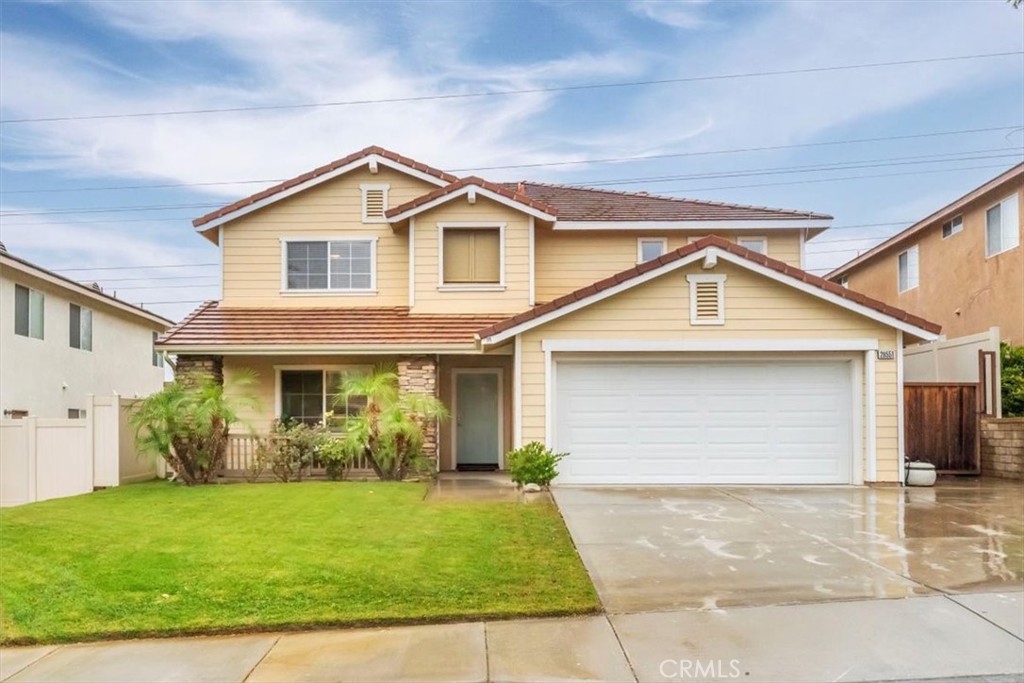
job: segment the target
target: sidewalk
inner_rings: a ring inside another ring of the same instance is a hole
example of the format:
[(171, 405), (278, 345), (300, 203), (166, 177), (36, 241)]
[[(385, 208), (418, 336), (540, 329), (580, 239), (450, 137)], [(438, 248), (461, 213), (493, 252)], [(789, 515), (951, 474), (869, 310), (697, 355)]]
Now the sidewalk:
[(997, 683), (1019, 681), (1024, 674), (1024, 592), (979, 594), (745, 608), (709, 611), (675, 611), (559, 619), (432, 625), (358, 630), (126, 641), (0, 650), (0, 681), (158, 681), (389, 681), (445, 682), (506, 681), (649, 681), (740, 680), (752, 683), (763, 681), (849, 681), (914, 680), (980, 676)]

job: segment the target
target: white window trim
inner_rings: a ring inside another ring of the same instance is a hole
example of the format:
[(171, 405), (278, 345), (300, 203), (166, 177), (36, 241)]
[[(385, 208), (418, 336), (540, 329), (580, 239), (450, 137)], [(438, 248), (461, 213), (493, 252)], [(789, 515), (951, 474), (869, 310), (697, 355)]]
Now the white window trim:
[[(728, 276), (724, 275), (702, 274), (690, 274), (685, 277), (689, 285), (690, 313), (690, 325), (725, 325), (725, 291), (724, 284)], [(718, 317), (711, 319), (697, 319), (697, 283), (717, 283), (717, 295)]]
[[(947, 221), (943, 221), (940, 227), (940, 233), (941, 239), (948, 239), (963, 231), (964, 227), (963, 218), (963, 214), (957, 214)], [(959, 218), (960, 222), (959, 227), (955, 228), (951, 227), (951, 231), (948, 236), (944, 234), (944, 227), (947, 222), (951, 224)]]
[(367, 216), (366, 197), (367, 191), (374, 190), (383, 190), (383, 209), (386, 214), (389, 204), (389, 191), (390, 185), (386, 183), (365, 183), (360, 185), (361, 203), (361, 213), (362, 223), (370, 224), (375, 223), (387, 223), (388, 221), (385, 214), (379, 217), (371, 217)]
[[(450, 292), (467, 291), (489, 291), (493, 292), (504, 291), (506, 287), (505, 268), (505, 239), (506, 223), (502, 222), (446, 222), (437, 224), (438, 276), (438, 290)], [(450, 284), (444, 282), (444, 231), (457, 229), (499, 229), (499, 283), (474, 284), (470, 283), (462, 284)]]
[[(92, 309), (74, 302), (69, 302), (69, 328), (70, 326), (70, 306), (77, 306), (79, 310), (79, 346), (74, 346), (70, 344), (70, 337), (69, 340), (69, 348), (82, 351), (89, 352), (93, 352), (93, 337), (94, 313)], [(82, 322), (86, 314), (90, 317), (89, 334), (89, 345), (87, 349), (82, 343), (83, 335)]]
[(372, 365), (356, 364), (329, 365), (319, 364), (302, 365), (291, 364), (287, 365), (274, 365), (275, 380), (274, 399), (274, 419), (280, 420), (283, 406), (281, 393), (282, 387), (282, 371), (321, 371), (323, 375), (322, 414), (326, 414), (327, 410), (326, 401), (326, 372), (368, 372), (372, 370)]
[[(284, 296), (356, 296), (377, 295), (377, 248), (378, 236), (366, 236), (322, 236), (284, 237), (280, 238), (281, 246), (281, 272), (280, 293)], [(287, 285), (287, 244), (293, 242), (371, 242), (371, 280), (369, 289), (289, 289)]]
[(644, 244), (651, 243), (658, 243), (661, 247), (661, 251), (659, 257), (668, 253), (668, 240), (664, 237), (639, 237), (637, 240), (636, 250), (637, 248), (636, 263), (640, 264), (644, 262), (642, 253)]
[[(1003, 248), (999, 251), (989, 253), (988, 226), (988, 211), (997, 206), (1001, 206), (1012, 199), (1017, 199), (1017, 221), (1020, 222), (1021, 202), (1016, 194), (1012, 194), (999, 201), (994, 203), (986, 208), (983, 213), (984, 218), (985, 240), (985, 247), (986, 259), (992, 258), (1016, 248), (1020, 246), (1020, 240), (1019, 235), (1015, 230), (1015, 235), (1017, 235), (1017, 243), (1010, 247)], [(1000, 239), (1002, 247), (1002, 224), (1000, 227)], [(1001, 208), (1001, 223), (1003, 213)]]
[[(920, 283), (920, 253), (917, 245), (913, 245), (897, 255), (897, 289), (900, 294), (911, 291), (918, 288)], [(904, 254), (908, 254), (908, 287), (903, 289), (900, 274), (900, 259)], [(914, 252), (917, 259), (917, 281), (912, 284), (909, 283), (909, 253)]]
[[(757, 253), (768, 256), (768, 238), (765, 236), (736, 236), (736, 245), (743, 247), (745, 246), (742, 242), (760, 242), (761, 246), (761, 250)], [(744, 247), (748, 249), (751, 247)]]

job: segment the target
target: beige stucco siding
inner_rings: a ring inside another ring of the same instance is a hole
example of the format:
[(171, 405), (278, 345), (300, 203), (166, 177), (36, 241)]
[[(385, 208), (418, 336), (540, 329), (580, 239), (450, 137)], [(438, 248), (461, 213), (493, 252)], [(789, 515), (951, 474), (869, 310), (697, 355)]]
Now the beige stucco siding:
[[(1019, 182), (1015, 186), (1008, 183), (972, 201), (960, 211), (943, 217), (913, 237), (899, 242), (846, 274), (849, 288), (942, 325), (942, 333), (950, 338), (982, 332), (993, 326), (1000, 327), (1002, 338), (1015, 344), (1024, 344), (1024, 189)], [(1018, 196), (1019, 246), (991, 257), (986, 257), (986, 210), (1015, 192)], [(900, 254), (914, 245), (919, 246), (919, 286), (902, 293), (898, 291), (898, 259)], [(963, 216), (963, 230), (947, 238), (942, 238), (942, 223), (956, 215)]]
[[(729, 264), (720, 264), (712, 272), (727, 275), (725, 300), (726, 322), (721, 326), (691, 326), (689, 322), (689, 297), (685, 274), (702, 272), (699, 264), (693, 264), (524, 333), (521, 338), (522, 364), (522, 439), (545, 441), (545, 360), (541, 344), (544, 339), (633, 340), (763, 340), (877, 339), (880, 350), (897, 349), (897, 331), (782, 284)], [(876, 361), (875, 381), (877, 472), (876, 481), (893, 482), (899, 480), (898, 449), (898, 402), (897, 365), (895, 361)], [(866, 369), (863, 352), (844, 355)], [(868, 449), (864, 442), (865, 479), (871, 480), (867, 468)], [(865, 414), (862, 420), (862, 434), (867, 434), (868, 420)]]
[[(386, 223), (363, 223), (361, 184), (388, 184), (388, 207), (393, 207), (435, 189), (434, 185), (381, 166), (377, 174), (371, 174), (368, 169), (356, 170), (228, 223), (222, 229), (223, 253), (223, 306), (405, 306), (408, 301), (408, 237), (404, 231), (395, 231)], [(282, 259), (282, 239), (295, 237), (327, 238), (336, 237), (376, 237), (376, 294), (359, 295), (281, 294)]]
[[(536, 298), (538, 302), (545, 302), (637, 265), (637, 239), (642, 238), (666, 238), (668, 251), (687, 245), (691, 239), (707, 235), (709, 231), (678, 232), (658, 231), (643, 232), (607, 231), (569, 231), (538, 227), (536, 231)], [(723, 236), (734, 242), (738, 236), (763, 237), (767, 238), (767, 255), (800, 268), (800, 230), (783, 232), (730, 231)]]
[[(414, 223), (415, 277), (416, 287), (413, 313), (517, 313), (529, 308), (529, 217), (521, 212), (480, 196), (474, 205), (461, 197), (416, 216)], [(478, 291), (457, 291), (439, 286), (439, 225), (447, 223), (490, 225), (499, 224), (504, 225), (504, 289), (484, 288)]]

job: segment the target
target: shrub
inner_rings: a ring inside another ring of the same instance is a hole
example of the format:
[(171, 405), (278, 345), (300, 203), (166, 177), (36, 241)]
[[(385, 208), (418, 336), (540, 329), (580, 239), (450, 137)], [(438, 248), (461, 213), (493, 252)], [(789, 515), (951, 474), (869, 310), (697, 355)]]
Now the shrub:
[(322, 442), (325, 438), (325, 430), (320, 426), (312, 427), (304, 423), (287, 421), (275, 421), (269, 436), (261, 442), (257, 449), (257, 459), (264, 458), (271, 472), (282, 482), (299, 481), (312, 465)]
[(328, 479), (336, 481), (344, 479), (354, 456), (349, 443), (342, 437), (328, 434), (320, 443), (317, 450), (317, 460), (324, 466)]
[(547, 487), (558, 474), (557, 463), (569, 454), (565, 453), (554, 453), (541, 442), (531, 442), (508, 453), (505, 459), (513, 482), (520, 486), (531, 483)]
[[(226, 452), (228, 434), (232, 425), (239, 422), (236, 406), (226, 399), (224, 386), (210, 379), (195, 385), (175, 382), (133, 406), (129, 420), (135, 431), (136, 444), (140, 451), (163, 458), (185, 485), (208, 484), (222, 468)], [(256, 381), (253, 373), (243, 373), (231, 382), (235, 388), (244, 388)], [(241, 390), (235, 403), (255, 405), (255, 400)]]
[(1001, 382), (1002, 408), (1004, 416), (1024, 416), (1024, 346), (1013, 346), (1003, 341), (1000, 348), (1001, 354)]

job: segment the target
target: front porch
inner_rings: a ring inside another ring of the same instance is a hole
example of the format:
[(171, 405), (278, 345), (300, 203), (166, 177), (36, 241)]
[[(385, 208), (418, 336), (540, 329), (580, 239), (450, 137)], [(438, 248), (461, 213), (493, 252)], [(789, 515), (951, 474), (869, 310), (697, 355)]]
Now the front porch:
[[(366, 372), (379, 363), (392, 364), (398, 369), (400, 391), (439, 397), (450, 413), (449, 419), (426, 426), (424, 454), (434, 461), (437, 472), (504, 470), (504, 454), (513, 447), (513, 359), (511, 346), (485, 354), (347, 355), (260, 355), (182, 356), (179, 360), (179, 376), (205, 374), (224, 381), (228, 395), (249, 392), (257, 405), (242, 410), (242, 421), (229, 438), (224, 475), (233, 478), (244, 477), (255, 459), (259, 440), (269, 434), (275, 420), (288, 419), (316, 424), (331, 410), (337, 415), (362, 409), (358, 400), (342, 406), (337, 386), (347, 373)], [(374, 476), (367, 462), (356, 461), (350, 470), (351, 478)], [(233, 380), (248, 372), (255, 374), (254, 385), (239, 388)], [(315, 477), (325, 474), (315, 462), (310, 474)]]

